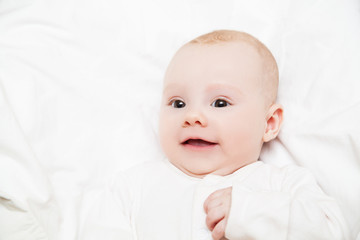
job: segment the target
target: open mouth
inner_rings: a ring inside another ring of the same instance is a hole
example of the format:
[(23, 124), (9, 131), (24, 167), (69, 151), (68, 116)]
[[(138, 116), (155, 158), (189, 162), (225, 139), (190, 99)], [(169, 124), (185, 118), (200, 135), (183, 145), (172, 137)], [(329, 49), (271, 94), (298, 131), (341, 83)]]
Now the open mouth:
[(182, 144), (182, 145), (196, 147), (208, 147), (212, 146), (217, 145), (217, 143), (211, 142), (201, 139), (189, 139), (185, 141)]

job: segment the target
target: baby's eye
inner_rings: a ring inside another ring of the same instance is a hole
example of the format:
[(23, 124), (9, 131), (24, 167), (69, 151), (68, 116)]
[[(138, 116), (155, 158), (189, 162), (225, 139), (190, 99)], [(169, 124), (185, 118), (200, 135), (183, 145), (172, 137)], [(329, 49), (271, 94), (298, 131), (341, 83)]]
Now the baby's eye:
[(174, 100), (172, 101), (171, 102), (171, 106), (175, 108), (181, 108), (185, 107), (186, 104), (184, 104), (186, 103), (180, 100)]
[(222, 99), (218, 99), (214, 101), (211, 105), (213, 107), (222, 108), (220, 107), (225, 107), (230, 105), (226, 100)]

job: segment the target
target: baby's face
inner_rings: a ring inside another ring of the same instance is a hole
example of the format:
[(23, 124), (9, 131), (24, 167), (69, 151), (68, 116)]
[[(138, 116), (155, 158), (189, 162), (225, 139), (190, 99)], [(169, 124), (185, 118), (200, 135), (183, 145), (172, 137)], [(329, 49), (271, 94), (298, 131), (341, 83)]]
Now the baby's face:
[(165, 77), (159, 127), (161, 145), (168, 159), (178, 168), (190, 176), (201, 177), (207, 174), (227, 175), (248, 164), (258, 159), (263, 142), (263, 137), (266, 125), (266, 106), (264, 98), (261, 93), (261, 80), (263, 76), (263, 70), (262, 61), (256, 50), (248, 44), (239, 42), (233, 42), (225, 44), (207, 45), (191, 44), (184, 47), (176, 54), (169, 66)]

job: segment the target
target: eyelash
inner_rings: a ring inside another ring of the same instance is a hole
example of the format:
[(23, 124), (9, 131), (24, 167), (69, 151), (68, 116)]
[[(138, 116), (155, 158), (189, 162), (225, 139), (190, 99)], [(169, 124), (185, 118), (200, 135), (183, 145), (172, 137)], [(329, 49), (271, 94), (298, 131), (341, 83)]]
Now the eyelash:
[[(219, 108), (227, 107), (232, 105), (229, 101), (223, 98), (217, 98), (212, 102), (210, 106), (214, 107)], [(174, 108), (184, 108), (186, 105), (187, 104), (183, 101), (179, 99), (174, 99), (170, 100), (168, 105), (173, 107)], [(221, 101), (225, 103), (225, 106), (216, 106), (216, 103), (220, 103), (218, 102)]]
[(212, 107), (216, 107), (216, 104), (218, 101), (222, 101), (227, 105), (220, 107), (217, 108), (227, 107), (231, 105), (233, 105), (227, 100), (222, 98), (218, 98), (214, 100), (211, 104)]
[[(179, 99), (173, 99), (171, 100), (170, 100), (168, 105), (173, 107), (174, 108), (182, 108), (186, 106), (185, 102)], [(173, 105), (176, 104), (177, 101), (184, 104), (182, 105), (184, 106), (176, 107)]]

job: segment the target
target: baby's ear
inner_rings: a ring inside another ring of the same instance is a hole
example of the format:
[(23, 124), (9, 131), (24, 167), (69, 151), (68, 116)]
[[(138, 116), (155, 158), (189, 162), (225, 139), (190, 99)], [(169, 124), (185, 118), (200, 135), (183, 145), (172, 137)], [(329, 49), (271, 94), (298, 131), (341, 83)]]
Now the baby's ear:
[(282, 124), (283, 118), (283, 109), (281, 105), (279, 104), (274, 104), (269, 108), (268, 113), (266, 119), (266, 125), (265, 132), (263, 136), (263, 140), (264, 142), (268, 142), (276, 138), (280, 130)]

